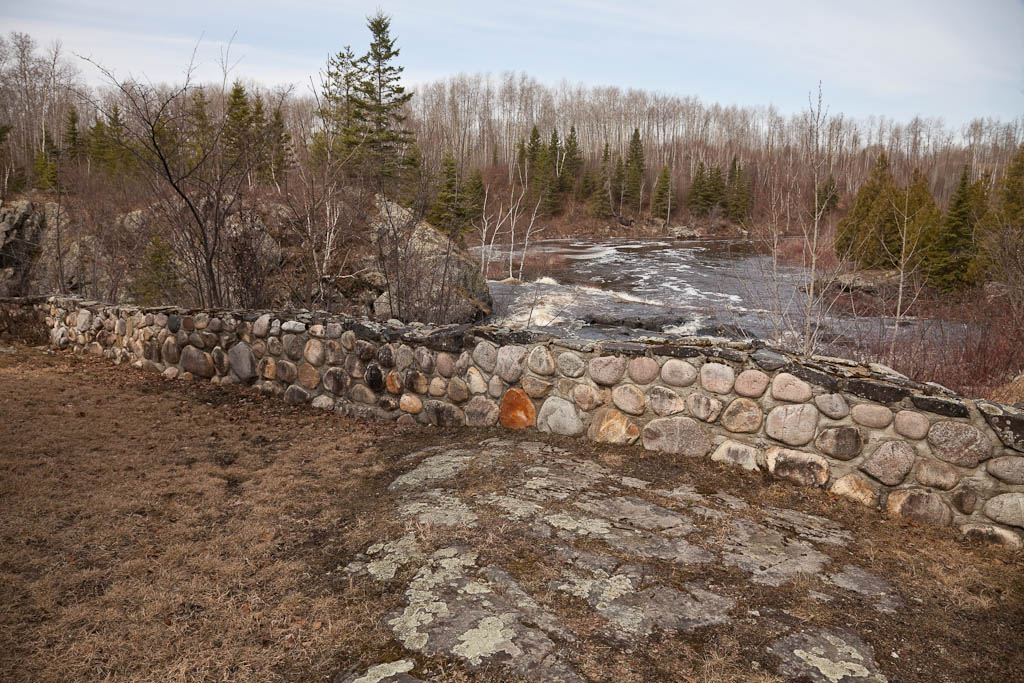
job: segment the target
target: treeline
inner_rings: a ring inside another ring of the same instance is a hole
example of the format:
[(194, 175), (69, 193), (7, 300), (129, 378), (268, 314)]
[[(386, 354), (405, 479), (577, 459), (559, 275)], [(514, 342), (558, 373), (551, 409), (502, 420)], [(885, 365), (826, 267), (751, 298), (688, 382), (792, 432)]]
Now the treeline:
[[(204, 302), (263, 300), (287, 262), (303, 274), (288, 296), (307, 304), (327, 297), (326, 287), (367, 265), (351, 255), (365, 248), (368, 201), (385, 190), (461, 241), (472, 232), (481, 244), (529, 239), (555, 217), (663, 221), (728, 221), (753, 228), (770, 224), (772, 235), (813, 232), (830, 240), (834, 218), (848, 213), (836, 233), (836, 250), (864, 266), (911, 267), (941, 290), (953, 291), (994, 276), (996, 250), (984, 246), (994, 203), (1015, 176), (1014, 158), (1024, 140), (1024, 117), (1010, 122), (977, 120), (955, 131), (934, 118), (900, 123), (883, 119), (855, 120), (815, 108), (787, 117), (772, 108), (721, 107), (686, 98), (615, 88), (542, 85), (523, 75), (463, 75), (423, 85), (414, 93), (404, 91), (386, 16), (367, 22), (373, 39), (364, 54), (345, 47), (327, 61), (317, 92), (307, 96), (236, 81), (229, 88), (191, 83), (155, 87), (106, 75), (106, 88), (88, 88), (56, 44), (44, 51), (22, 32), (0, 39), (0, 197), (33, 190), (52, 193), (69, 208), (79, 285), (110, 299), (126, 292), (155, 300), (154, 283)], [(145, 207), (148, 221), (122, 218)]]

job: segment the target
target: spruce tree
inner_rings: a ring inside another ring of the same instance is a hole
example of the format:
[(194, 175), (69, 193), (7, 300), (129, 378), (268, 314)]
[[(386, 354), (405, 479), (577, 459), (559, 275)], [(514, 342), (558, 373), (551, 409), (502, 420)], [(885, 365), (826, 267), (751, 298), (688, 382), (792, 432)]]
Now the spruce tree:
[(830, 173), (825, 183), (818, 189), (816, 201), (816, 211), (820, 212), (822, 216), (826, 216), (834, 211), (838, 205), (838, 189), (837, 182), (833, 174)]
[(723, 176), (721, 166), (715, 165), (709, 170), (706, 188), (707, 197), (706, 204), (710, 211), (722, 204), (725, 197), (725, 181)]
[(618, 156), (616, 160), (614, 173), (611, 178), (612, 202), (616, 210), (616, 215), (621, 215), (625, 192), (625, 184), (626, 174), (622, 157)]
[(414, 94), (405, 91), (400, 81), (403, 68), (394, 63), (400, 52), (390, 34), (391, 17), (379, 11), (366, 20), (372, 37), (368, 52), (361, 58), (362, 78), (357, 87), (359, 97), (356, 116), (357, 134), (366, 153), (362, 156), (369, 174), (380, 184), (398, 177), (410, 164), (406, 150), (413, 141), (412, 133), (403, 126), (406, 118), (404, 107)]
[(659, 174), (652, 195), (652, 206), (651, 210), (652, 214), (655, 218), (664, 218), (667, 224), (670, 217), (671, 211), (673, 207), (672, 200), (670, 171), (666, 164)]
[(883, 232), (877, 221), (880, 214), (877, 206), (886, 206), (891, 198), (893, 182), (890, 174), (887, 155), (883, 152), (879, 156), (869, 177), (859, 189), (854, 199), (854, 204), (847, 216), (838, 223), (835, 244), (837, 255), (841, 258), (849, 257), (863, 267), (877, 267), (885, 262), (882, 246), (882, 238)]
[(244, 165), (254, 146), (252, 112), (250, 108), (248, 97), (244, 87), (239, 81), (235, 81), (229, 96), (226, 108), (224, 129), (222, 134), (224, 143), (224, 163), (226, 168), (236, 168)]
[(64, 152), (67, 159), (76, 163), (84, 159), (86, 152), (86, 140), (81, 133), (79, 127), (79, 114), (73, 106), (68, 112), (63, 142), (64, 146)]
[(589, 207), (591, 212), (595, 217), (605, 219), (613, 216), (612, 193), (612, 175), (610, 150), (607, 142), (603, 149), (602, 159), (594, 191), (589, 200)]
[(710, 207), (707, 202), (708, 198), (707, 186), (708, 182), (707, 170), (703, 161), (699, 161), (692, 178), (687, 197), (687, 208), (694, 215), (700, 217), (706, 216)]
[(442, 160), (441, 181), (437, 196), (426, 215), (428, 221), (437, 228), (451, 235), (456, 235), (461, 228), (460, 211), (461, 196), (460, 191), (460, 182), (455, 158), (450, 151), (446, 151)]
[(638, 128), (634, 128), (626, 160), (625, 199), (634, 212), (639, 214), (641, 210), (645, 166), (643, 146)]
[(974, 240), (974, 230), (981, 211), (977, 205), (980, 200), (978, 193), (972, 187), (969, 168), (965, 165), (961, 177), (939, 229), (937, 237), (930, 245), (926, 254), (925, 273), (929, 284), (949, 293), (963, 291), (973, 284), (970, 277), (970, 270), (976, 255)]
[(532, 180), (538, 159), (541, 155), (544, 148), (538, 128), (535, 124), (531, 131), (530, 137), (525, 149), (525, 156), (526, 168)]
[[(563, 150), (563, 161), (560, 179), (561, 190), (566, 193), (573, 192), (580, 177), (583, 163), (578, 141), (577, 132), (573, 124), (566, 139)], [(582, 193), (585, 199), (590, 194)]]

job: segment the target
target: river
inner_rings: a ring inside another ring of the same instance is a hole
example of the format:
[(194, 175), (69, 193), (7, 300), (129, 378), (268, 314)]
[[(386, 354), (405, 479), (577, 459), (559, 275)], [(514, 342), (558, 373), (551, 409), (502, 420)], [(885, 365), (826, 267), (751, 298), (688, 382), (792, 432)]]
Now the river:
[[(575, 238), (546, 240), (531, 245), (529, 263), (521, 283), (510, 280), (489, 281), (496, 308), (488, 323), (527, 328), (581, 338), (631, 338), (652, 334), (713, 336), (735, 340), (761, 338), (795, 346), (804, 327), (807, 296), (802, 289), (810, 280), (806, 268), (783, 264), (773, 271), (771, 259), (745, 242), (728, 240), (698, 241)], [(848, 348), (853, 340), (884, 339), (892, 333), (892, 319), (846, 315), (818, 308), (812, 319), (820, 322), (820, 350)], [(902, 323), (901, 334), (914, 334), (915, 320)], [(518, 255), (513, 269), (518, 274)]]

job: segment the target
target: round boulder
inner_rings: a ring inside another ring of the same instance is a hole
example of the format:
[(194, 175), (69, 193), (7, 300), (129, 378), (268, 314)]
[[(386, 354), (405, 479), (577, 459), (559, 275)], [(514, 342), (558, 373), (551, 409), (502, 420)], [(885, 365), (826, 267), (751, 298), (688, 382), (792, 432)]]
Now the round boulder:
[(652, 420), (641, 430), (644, 449), (693, 457), (701, 457), (707, 454), (711, 447), (711, 442), (703, 427), (696, 421), (687, 417), (669, 417)]
[(940, 421), (931, 425), (928, 431), (927, 438), (935, 456), (945, 461), (958, 466), (972, 468), (991, 457), (992, 447), (985, 434), (976, 427), (970, 424), (951, 421)]

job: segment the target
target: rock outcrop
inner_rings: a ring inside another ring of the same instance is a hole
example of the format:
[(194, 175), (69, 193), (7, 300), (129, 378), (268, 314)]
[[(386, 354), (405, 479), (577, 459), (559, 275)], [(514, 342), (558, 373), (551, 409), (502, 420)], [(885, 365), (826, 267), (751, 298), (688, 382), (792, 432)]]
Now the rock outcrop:
[(473, 321), (491, 312), (492, 300), (480, 263), (451, 239), (423, 220), (417, 220), (411, 211), (393, 202), (379, 200), (378, 205), (378, 218), (373, 224), (374, 239), (388, 262), (387, 270), (392, 271), (385, 290), (373, 304), (374, 315), (381, 319), (430, 320), (444, 323)]

